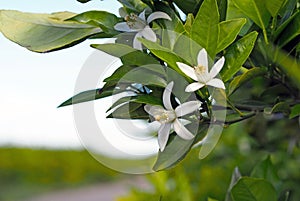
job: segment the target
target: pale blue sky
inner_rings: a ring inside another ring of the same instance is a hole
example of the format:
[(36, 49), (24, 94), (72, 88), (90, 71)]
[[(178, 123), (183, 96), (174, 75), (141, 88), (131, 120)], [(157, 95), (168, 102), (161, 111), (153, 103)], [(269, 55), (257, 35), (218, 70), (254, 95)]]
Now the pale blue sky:
[[(73, 94), (75, 81), (81, 67), (88, 56), (93, 51), (89, 46), (89, 42), (61, 51), (48, 54), (40, 54), (31, 52), (9, 41), (0, 34), (0, 91), (1, 95), (0, 104), (0, 144), (40, 145), (63, 146), (71, 147), (80, 145), (73, 122), (72, 111), (72, 107), (59, 109), (56, 108), (60, 103)], [(61, 0), (57, 1), (49, 0), (38, 1), (28, 0), (10, 0), (0, 2), (0, 9), (11, 9), (29, 12), (48, 13), (66, 10), (79, 13), (84, 11), (97, 9), (104, 10), (116, 13), (118, 9), (119, 5), (117, 1), (109, 0), (102, 1), (96, 0), (86, 4), (79, 3), (75, 0)]]
[[(94, 136), (93, 132), (80, 134), (81, 138), (78, 136), (73, 116), (73, 107), (57, 108), (58, 105), (73, 95), (76, 81), (80, 71), (90, 55), (95, 52), (89, 45), (98, 41), (87, 41), (74, 47), (56, 52), (44, 54), (34, 53), (27, 50), (13, 43), (5, 38), (0, 34), (0, 91), (1, 95), (0, 102), (0, 145), (29, 146), (67, 148), (81, 148), (84, 141), (84, 146), (112, 156), (123, 157), (144, 157), (144, 155), (152, 154), (158, 150), (157, 142), (154, 138), (148, 139), (137, 140), (120, 132), (120, 125), (110, 120), (105, 119), (104, 111), (110, 106), (112, 100), (101, 100), (102, 102), (96, 101), (95, 106), (96, 115), (98, 125), (106, 136)], [(31, 0), (12, 0), (0, 2), (0, 9), (11, 9), (27, 12), (48, 13), (60, 11), (70, 11), (78, 13), (90, 10), (105, 10), (116, 14), (120, 5), (116, 0), (95, 0), (86, 4), (79, 3), (75, 0), (61, 0), (56, 2), (52, 0), (35, 1)], [(110, 63), (114, 58), (99, 53), (100, 55), (100, 68)], [(138, 133), (140, 134), (145, 130), (149, 130), (142, 127)], [(90, 135), (83, 139), (81, 135)]]

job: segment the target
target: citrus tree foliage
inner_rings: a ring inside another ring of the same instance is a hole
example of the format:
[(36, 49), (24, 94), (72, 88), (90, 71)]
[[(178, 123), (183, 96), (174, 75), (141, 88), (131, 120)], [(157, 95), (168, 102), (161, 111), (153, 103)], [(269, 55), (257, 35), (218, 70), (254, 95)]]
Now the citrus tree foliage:
[[(118, 0), (122, 5), (119, 16), (105, 11), (94, 10), (79, 14), (64, 12), (48, 14), (36, 14), (7, 10), (0, 11), (0, 29), (3, 35), (14, 42), (32, 51), (39, 52), (48, 52), (55, 51), (75, 45), (87, 39), (102, 38), (116, 38), (115, 43), (99, 44), (92, 44), (91, 47), (120, 58), (122, 65), (110, 76), (104, 80), (105, 84), (101, 89), (92, 89), (78, 94), (62, 103), (60, 107), (91, 101), (124, 92), (132, 92), (130, 96), (122, 97), (110, 107), (108, 118), (131, 119), (140, 119), (159, 122), (158, 139), (160, 150), (153, 168), (157, 171), (173, 167), (184, 158), (193, 147), (198, 147), (200, 160), (205, 158), (215, 147), (220, 137), (221, 129), (240, 122), (249, 122), (249, 133), (257, 143), (257, 147), (266, 151), (274, 151), (287, 148), (291, 155), (299, 145), (300, 85), (300, 23), (299, 0), (184, 0)], [(250, 177), (244, 177), (235, 171), (226, 200), (252, 200), (269, 201), (279, 199), (279, 188), (271, 177), (275, 177), (270, 167), (271, 161), (267, 158)], [(288, 129), (277, 138), (268, 133), (267, 125), (275, 122), (284, 123)], [(182, 118), (188, 121), (188, 125), (181, 122)], [(81, 0), (80, 3), (86, 3), (90, 0)], [(289, 200), (288, 194), (282, 200)]]

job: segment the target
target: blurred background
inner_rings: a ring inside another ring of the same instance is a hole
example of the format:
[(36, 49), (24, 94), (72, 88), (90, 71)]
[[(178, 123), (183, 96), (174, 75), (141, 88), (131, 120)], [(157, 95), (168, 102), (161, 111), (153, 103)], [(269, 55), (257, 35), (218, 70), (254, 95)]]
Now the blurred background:
[[(83, 43), (72, 48), (48, 54), (39, 54), (30, 52), (9, 41), (0, 35), (0, 143), (0, 201), (43, 201), (58, 200), (57, 193), (64, 192), (64, 200), (71, 201), (70, 196), (79, 192), (83, 199), (77, 197), (77, 200), (91, 201), (96, 200), (105, 201), (102, 188), (108, 194), (119, 197), (118, 201), (132, 201), (165, 200), (180, 201), (205, 200), (209, 197), (223, 201), (231, 179), (231, 175), (235, 167), (239, 167), (241, 174), (249, 177), (256, 164), (270, 157), (280, 189), (288, 189), (292, 194), (292, 200), (300, 200), (300, 170), (300, 152), (299, 147), (295, 146), (292, 138), (299, 129), (297, 122), (288, 123), (284, 120), (275, 122), (270, 121), (262, 117), (226, 128), (218, 145), (210, 156), (200, 161), (197, 156), (199, 150), (193, 150), (191, 154), (176, 167), (171, 170), (142, 176), (135, 176), (118, 173), (105, 167), (96, 161), (82, 146), (73, 123), (72, 108), (65, 108), (57, 109), (58, 105), (73, 95), (74, 87), (77, 76), (86, 59), (93, 51), (89, 46), (89, 42)], [(79, 13), (88, 10), (99, 9), (117, 13), (119, 5), (116, 1), (107, 0), (103, 1), (92, 1), (86, 4), (81, 4), (74, 0), (62, 0), (58, 3), (48, 0), (33, 3), (29, 0), (11, 0), (0, 2), (0, 9), (11, 9), (31, 12), (48, 13), (67, 10)], [(131, 163), (123, 159), (122, 163)]]

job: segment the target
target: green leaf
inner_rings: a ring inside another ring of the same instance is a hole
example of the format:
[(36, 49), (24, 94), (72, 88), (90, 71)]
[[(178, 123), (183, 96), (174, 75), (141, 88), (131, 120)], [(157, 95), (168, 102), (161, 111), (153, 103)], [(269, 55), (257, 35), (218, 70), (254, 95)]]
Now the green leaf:
[(45, 14), (41, 14), (25, 13), (17, 11), (7, 10), (0, 10), (0, 29), (3, 35), (14, 42), (32, 51), (39, 52), (48, 52), (65, 48), (72, 46), (81, 42), (94, 34), (100, 33), (103, 31), (98, 27), (93, 26), (76, 22), (68, 22), (63, 20), (71, 17), (75, 15), (74, 13), (65, 12), (61, 13)]
[[(104, 89), (87, 90), (89, 91), (82, 92), (76, 95), (59, 105), (58, 107), (62, 107), (71, 105), (81, 103), (95, 100), (106, 97), (110, 96), (113, 94), (114, 94), (118, 93), (116, 89), (115, 91), (112, 87), (112, 89), (102, 90)], [(123, 92), (125, 90), (123, 90), (119, 92)]]
[(199, 159), (203, 159), (211, 153), (211, 152), (215, 147), (218, 142), (222, 132), (220, 131), (224, 128), (220, 126), (217, 126), (217, 125), (210, 128), (209, 128), (208, 132), (202, 141), (200, 150), (199, 155)]
[(277, 201), (277, 193), (273, 186), (270, 183), (263, 179), (252, 178), (246, 177), (242, 177), (233, 188), (231, 192), (231, 194), (233, 201)]
[(177, 62), (182, 62), (183, 60), (171, 50), (160, 45), (154, 42), (141, 38), (139, 38), (139, 39), (145, 47), (147, 47), (151, 52), (152, 53), (160, 59), (168, 64), (171, 68), (185, 76), (185, 74), (180, 71), (176, 63)]
[(186, 155), (190, 150), (193, 144), (194, 140), (185, 140), (180, 137), (177, 134), (174, 139), (168, 144), (163, 152), (159, 152), (157, 158), (157, 159), (153, 168), (154, 171), (160, 171), (172, 167), (181, 161)]
[(235, 19), (226, 21), (219, 23), (219, 35), (217, 49), (217, 53), (223, 50), (227, 47), (232, 43), (233, 43), (243, 26), (246, 22), (246, 19), (242, 18), (238, 19)]
[(194, 22), (194, 18), (193, 14), (189, 13), (187, 16), (187, 17), (186, 21), (184, 25), (185, 31), (189, 34), (190, 34), (192, 26), (192, 25)]
[(118, 32), (114, 30), (114, 25), (120, 21), (118, 17), (113, 14), (110, 13), (105, 11), (88, 11), (83, 13), (82, 13), (68, 19), (65, 21), (74, 21), (86, 24), (90, 24), (95, 26), (99, 26), (104, 32), (111, 33), (115, 33), (117, 34)]
[(279, 38), (277, 44), (278, 42), (279, 47), (283, 47), (284, 46), (290, 42), (295, 38), (300, 35), (300, 12), (298, 12), (294, 17), (293, 19), (287, 26), (281, 34)]
[(140, 13), (148, 7), (149, 6), (140, 0), (118, 0), (124, 7), (128, 9), (132, 12)]
[(208, 198), (207, 201), (219, 201), (217, 200), (212, 198)]
[(155, 105), (159, 105), (163, 106), (162, 101), (160, 98), (155, 97), (151, 95), (141, 95), (137, 94), (136, 96), (132, 96), (126, 97), (121, 98), (114, 103), (107, 111), (108, 111), (114, 108), (127, 102), (131, 102), (144, 104)]
[(235, 77), (231, 82), (229, 86), (228, 92), (228, 96), (229, 96), (233, 93), (240, 87), (244, 84), (253, 79), (254, 78), (261, 76), (266, 74), (267, 71), (266, 70), (262, 68), (255, 67), (253, 68), (252, 68), (241, 75)]
[(291, 108), (291, 112), (289, 118), (291, 119), (296, 117), (300, 115), (300, 104), (298, 104), (296, 105)]
[[(179, 163), (186, 155), (190, 150), (193, 144), (196, 139), (189, 140), (185, 140), (176, 135), (172, 141), (168, 143), (163, 152), (159, 152), (158, 155), (157, 160), (153, 168), (154, 171), (160, 171), (165, 169), (170, 168)], [(201, 126), (199, 133), (205, 132), (207, 128), (206, 126), (202, 127)]]
[(272, 50), (274, 51), (267, 52), (267, 56), (275, 63), (277, 63), (279, 68), (284, 71), (287, 75), (294, 83), (298, 88), (299, 90), (300, 88), (300, 64), (297, 59), (290, 56), (282, 50), (274, 47)]
[(174, 0), (175, 3), (185, 14), (192, 13), (195, 11), (198, 6), (198, 4), (199, 4), (204, 0), (183, 0), (185, 1), (181, 0)]
[(241, 174), (238, 167), (235, 167), (231, 177), (231, 181), (227, 191), (225, 201), (231, 201), (231, 197), (230, 193), (233, 187), (241, 177)]
[(246, 19), (246, 23), (242, 28), (239, 35), (242, 36), (246, 35), (251, 27), (253, 23), (253, 21), (248, 17), (237, 7), (236, 6), (233, 2), (233, 0), (228, 0), (228, 3), (226, 16), (226, 20), (230, 20), (235, 19), (244, 18)]
[(284, 102), (280, 102), (275, 105), (273, 107), (271, 111), (271, 113), (282, 113), (288, 116), (290, 113), (290, 107), (288, 103)]
[(216, 53), (218, 37), (219, 29), (219, 16), (218, 7), (216, 1), (217, 0), (204, 0), (204, 1), (201, 6), (195, 19), (193, 25), (191, 29), (191, 39), (198, 43), (200, 45), (207, 50), (208, 53), (211, 58), (214, 58)]
[(273, 37), (275, 38), (273, 39), (277, 39), (278, 37), (294, 19), (296, 17), (299, 15), (299, 11), (296, 11), (295, 13), (280, 25), (276, 30)]
[(266, 12), (266, 7), (264, 3), (267, 1), (257, 0), (233, 0), (234, 4), (246, 15), (256, 24), (263, 30), (264, 36), (266, 43), (268, 43), (267, 33), (266, 28), (269, 24), (270, 16), (269, 12)]
[(114, 110), (112, 113), (107, 116), (107, 118), (126, 119), (147, 119), (149, 118), (149, 114), (144, 111), (143, 104), (131, 102), (128, 102)]
[[(279, 187), (279, 186), (281, 182), (278, 176), (275, 168), (271, 161), (271, 159), (269, 155), (266, 159), (259, 163), (255, 166), (251, 173), (251, 177), (260, 178), (264, 179), (271, 183), (272, 184), (277, 187)], [(280, 189), (276, 189), (278, 190)]]
[(278, 13), (287, 0), (276, 0), (268, 1), (269, 0), (265, 1), (266, 7), (272, 16), (272, 17), (276, 17)]
[(113, 56), (120, 58), (124, 65), (135, 65), (137, 66), (151, 64), (159, 64), (159, 62), (153, 57), (147, 54), (133, 48), (127, 45), (121, 44), (114, 43), (110, 44), (93, 44), (91, 45), (92, 47), (107, 53)]
[(237, 73), (248, 58), (255, 44), (256, 39), (258, 34), (257, 32), (251, 32), (236, 42), (234, 43), (227, 49), (225, 57), (225, 62), (224, 67), (223, 67), (221, 72), (221, 76), (224, 82), (228, 81), (229, 80)]

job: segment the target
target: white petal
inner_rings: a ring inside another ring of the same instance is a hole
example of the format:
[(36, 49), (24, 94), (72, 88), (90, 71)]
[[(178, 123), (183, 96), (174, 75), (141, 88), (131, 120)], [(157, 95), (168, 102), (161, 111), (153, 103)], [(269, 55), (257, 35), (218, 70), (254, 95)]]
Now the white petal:
[(171, 21), (172, 20), (170, 16), (167, 14), (163, 12), (157, 11), (159, 12), (155, 12), (151, 14), (150, 15), (147, 19), (147, 24), (150, 24), (153, 20), (160, 19), (166, 19)]
[(219, 72), (220, 72), (223, 67), (225, 60), (225, 58), (223, 57), (217, 61), (213, 66), (210, 72), (211, 78), (212, 78), (216, 77)]
[(144, 11), (140, 13), (138, 17), (142, 19), (144, 21), (146, 21), (146, 19), (145, 15), (146, 9)]
[(138, 39), (139, 38), (143, 37), (142, 36), (142, 35), (139, 31), (135, 36), (133, 42), (133, 48), (140, 50), (142, 50), (143, 49), (142, 44)]
[(119, 9), (119, 15), (123, 18), (125, 18), (127, 14), (124, 8), (122, 7), (120, 8)]
[(160, 115), (165, 111), (163, 107), (161, 106), (155, 106), (149, 105), (145, 105), (144, 108), (145, 111), (149, 114), (154, 117), (155, 116)]
[(172, 93), (173, 85), (174, 87), (174, 83), (173, 81), (169, 83), (166, 87), (163, 93), (163, 101), (164, 107), (168, 110), (173, 110), (173, 109), (170, 99)]
[(197, 77), (195, 73), (194, 68), (191, 67), (185, 64), (180, 62), (176, 62), (177, 66), (179, 67), (182, 72), (191, 78), (196, 81), (198, 81)]
[(119, 22), (121, 23), (117, 23), (114, 27), (115, 30), (125, 32), (131, 32), (134, 30), (130, 29), (130, 28), (127, 24), (126, 22)]
[(176, 116), (179, 117), (180, 117), (193, 112), (197, 110), (198, 110), (201, 105), (201, 102), (199, 101), (188, 101), (190, 102), (186, 102), (178, 106), (175, 110)]
[(225, 86), (223, 81), (217, 78), (215, 78), (211, 80), (206, 83), (208, 85), (218, 88), (225, 89)]
[(194, 138), (194, 136), (181, 122), (177, 119), (176, 118), (173, 125), (174, 127), (174, 129), (178, 136), (179, 135), (182, 139), (189, 140), (190, 140)]
[(148, 40), (153, 41), (151, 42), (156, 42), (157, 38), (156, 35), (152, 29), (147, 25), (140, 33), (142, 34), (142, 36)]
[(171, 127), (172, 124), (170, 123), (166, 123), (168, 124), (162, 124), (159, 129), (158, 134), (158, 140), (159, 146), (161, 151), (165, 151), (164, 150), (168, 141), (170, 131)]
[(198, 65), (202, 65), (202, 66), (206, 67), (207, 71), (208, 69), (208, 62), (207, 53), (205, 49), (203, 49), (205, 48), (201, 49), (201, 51), (199, 51), (197, 60), (198, 64)]
[(203, 87), (205, 84), (197, 82), (195, 82), (190, 84), (186, 87), (185, 91), (188, 92), (193, 92)]

